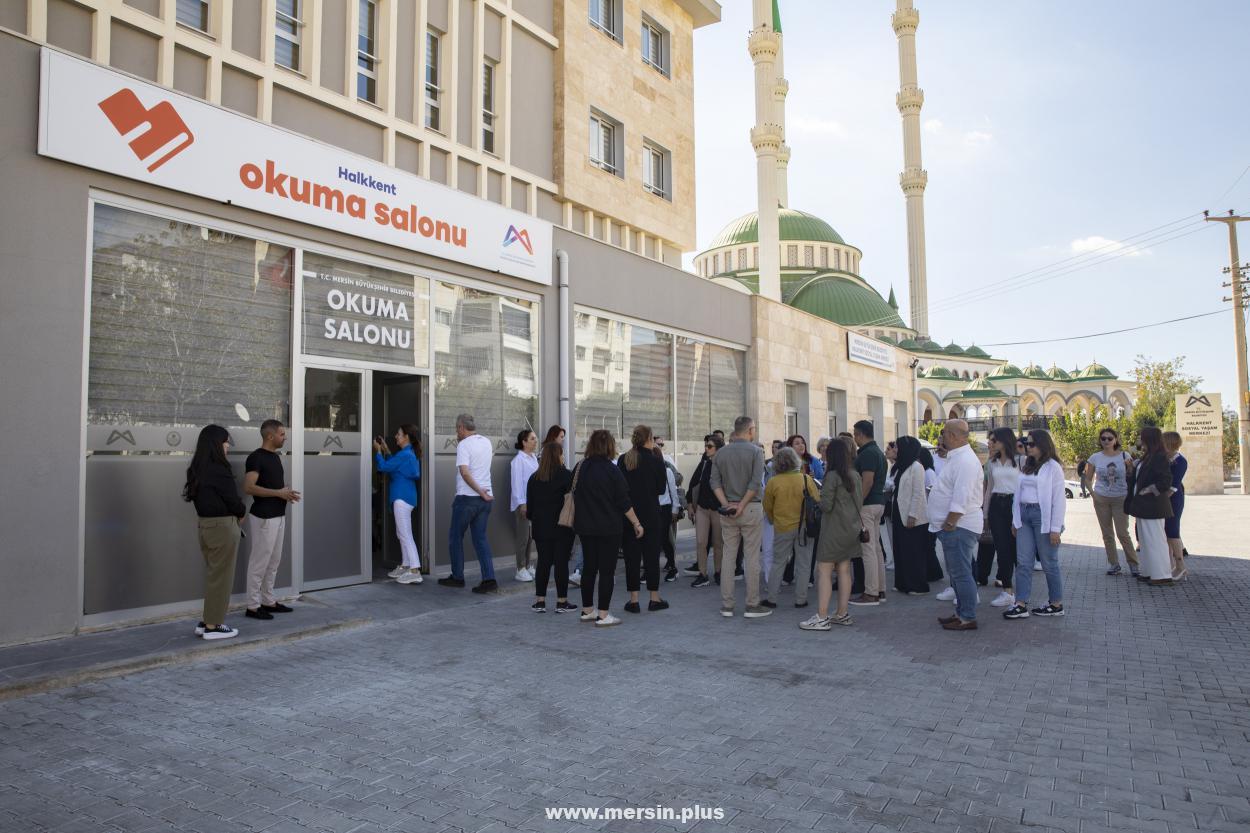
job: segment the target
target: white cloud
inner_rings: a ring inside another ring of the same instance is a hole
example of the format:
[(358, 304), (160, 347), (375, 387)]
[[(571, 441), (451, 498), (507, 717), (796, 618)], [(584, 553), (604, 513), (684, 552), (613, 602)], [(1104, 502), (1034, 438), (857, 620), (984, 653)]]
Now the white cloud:
[(1122, 253), (1127, 256), (1139, 256), (1148, 250), (1141, 249), (1133, 246), (1127, 246), (1121, 242), (1096, 235), (1073, 240), (1070, 245), (1071, 251), (1075, 254), (1081, 254), (1094, 253), (1098, 255), (1106, 255)]
[(844, 138), (849, 135), (845, 126), (836, 120), (804, 117), (800, 116), (788, 120), (787, 128), (795, 133), (816, 134)]
[(943, 123), (938, 119), (934, 118), (925, 121), (923, 127), (926, 132), (932, 134), (938, 134), (943, 128)]
[(964, 144), (969, 147), (981, 147), (987, 145), (993, 141), (993, 134), (984, 131), (974, 130), (965, 133), (963, 137)]

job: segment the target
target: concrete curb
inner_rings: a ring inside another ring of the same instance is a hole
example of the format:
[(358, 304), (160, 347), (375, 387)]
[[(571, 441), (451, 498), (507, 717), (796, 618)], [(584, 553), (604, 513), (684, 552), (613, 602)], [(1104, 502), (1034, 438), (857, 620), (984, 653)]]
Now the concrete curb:
[(271, 637), (265, 637), (243, 642), (198, 647), (182, 651), (172, 651), (140, 658), (100, 664), (62, 674), (57, 674), (10, 684), (0, 684), (0, 702), (156, 668), (194, 663), (226, 655), (230, 655), (354, 629), (376, 623), (375, 619), (359, 618), (325, 624)]

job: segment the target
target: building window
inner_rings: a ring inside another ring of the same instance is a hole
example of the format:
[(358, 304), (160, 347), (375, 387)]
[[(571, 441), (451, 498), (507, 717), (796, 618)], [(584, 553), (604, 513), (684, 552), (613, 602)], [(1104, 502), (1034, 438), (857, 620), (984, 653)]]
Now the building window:
[(575, 394), (580, 395), (583, 393), (584, 387), (582, 379), (575, 379)]
[(839, 432), (846, 430), (847, 420), (846, 408), (847, 404), (847, 396), (844, 390), (829, 388), (827, 392), (827, 436), (836, 437)]
[(592, 25), (619, 43), (621, 40), (621, 0), (589, 0), (589, 18)]
[(748, 269), (747, 251), (745, 248), (738, 249), (737, 260), (740, 270)]
[(425, 91), (425, 125), (427, 129), (441, 131), (441, 89), (440, 85), (441, 37), (440, 33), (431, 29), (426, 34)]
[(359, 0), (359, 21), (357, 65), (358, 63), (357, 98), (373, 103), (377, 103), (377, 59), (376, 54), (377, 32), (377, 0)]
[(586, 359), (587, 352), (587, 348), (584, 346), (578, 346), (576, 349), (576, 360), (582, 361)]
[(733, 256), (732, 251), (726, 251), (724, 254), (724, 271), (729, 272), (733, 271)]
[(663, 148), (649, 141), (644, 141), (643, 147), (644, 163), (644, 189), (666, 200), (672, 200), (671, 181), (671, 153)]
[(785, 382), (785, 431), (787, 436), (792, 436), (799, 433), (799, 406), (800, 392), (798, 383)]
[(482, 148), (485, 152), (494, 154), (495, 150), (495, 97), (494, 93), (495, 65), (489, 61), (484, 64), (483, 73), (482, 106)]
[(821, 247), (820, 254), (820, 266), (827, 269), (829, 265), (829, 251), (827, 247)]
[(752, 264), (753, 268), (758, 268), (758, 256), (759, 252), (758, 246), (752, 248)]
[(300, 0), (276, 0), (275, 11), (275, 64), (298, 72), (300, 68), (300, 48), (301, 44), (302, 12)]
[(619, 177), (623, 177), (623, 167), (620, 163), (623, 137), (621, 124), (596, 111), (590, 115), (590, 160), (593, 165)]
[(814, 267), (814, 246), (804, 246), (804, 267)]
[(720, 274), (719, 259), (719, 254), (714, 254), (712, 261), (712, 271), (713, 275)]
[(842, 266), (841, 261), (841, 251), (836, 249), (834, 251), (834, 268), (837, 270), (841, 270)]
[(786, 265), (790, 267), (794, 267), (798, 265), (798, 245), (788, 245), (786, 249)]
[(209, 29), (209, 0), (177, 0), (175, 15), (176, 22), (193, 29), (206, 33)]
[(668, 31), (647, 16), (643, 14), (641, 28), (642, 59), (645, 63), (651, 66), (666, 77), (670, 75), (670, 63), (669, 59), (670, 37)]

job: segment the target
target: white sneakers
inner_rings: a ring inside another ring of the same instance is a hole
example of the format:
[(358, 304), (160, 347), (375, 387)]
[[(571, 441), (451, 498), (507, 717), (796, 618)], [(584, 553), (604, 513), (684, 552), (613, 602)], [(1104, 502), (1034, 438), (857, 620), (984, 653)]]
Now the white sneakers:
[(956, 593), (952, 586), (947, 588), (938, 593), (936, 597), (938, 600), (945, 601), (952, 601), (956, 599)]
[(602, 618), (598, 618), (595, 622), (595, 627), (609, 627), (619, 625), (622, 621), (610, 613)]
[(1038, 572), (1043, 571), (1043, 567), (1039, 560), (1034, 562), (1033, 571)]
[(1004, 590), (991, 603), (993, 607), (1008, 607), (1014, 604), (1015, 600), (1014, 595)]
[(401, 575), (396, 578), (396, 582), (400, 584), (421, 584), (423, 581), (423, 577), (419, 568), (407, 569)]
[(238, 630), (226, 625), (222, 624), (210, 628), (206, 626), (200, 635), (203, 640), (217, 640), (233, 638), (238, 636)]
[(581, 587), (581, 571), (575, 570), (570, 574), (568, 579), (570, 587)]
[(515, 580), (521, 582), (528, 582), (534, 580), (534, 573), (527, 568), (521, 568), (516, 571)]
[(392, 570), (387, 574), (390, 579), (397, 579), (405, 573), (408, 569), (401, 564)]

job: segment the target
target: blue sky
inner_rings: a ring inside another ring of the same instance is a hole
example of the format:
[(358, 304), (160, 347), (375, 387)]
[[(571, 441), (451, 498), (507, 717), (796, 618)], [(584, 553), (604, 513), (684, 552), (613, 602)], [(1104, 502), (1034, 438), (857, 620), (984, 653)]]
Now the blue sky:
[[(1037, 4), (918, 0), (921, 19), (917, 42), (920, 86), (925, 90), (923, 160), (929, 175), (926, 208), (930, 327), (938, 341), (983, 344), (1080, 335), (1228, 308), (1221, 269), (1229, 264), (1225, 226), (1197, 223), (1201, 211), (1250, 213), (1250, 172), (1229, 189), (1250, 163), (1250, 114), (1238, 76), (1243, 70), (1250, 4), (1095, 3), (1060, 0)], [(898, 176), (902, 166), (901, 122), (893, 100), (898, 87), (897, 43), (889, 23), (894, 4), (885, 0), (783, 0), (790, 170), (790, 207), (817, 214), (863, 251), (862, 273), (884, 296), (893, 284), (907, 317), (906, 226)], [(753, 120), (753, 69), (745, 47), (751, 8), (749, 0), (723, 0), (723, 22), (695, 32), (698, 241), (702, 247), (726, 222), (755, 208), (754, 158), (748, 136)], [(1016, 362), (1081, 368), (1095, 358), (1124, 377), (1139, 352), (1157, 360), (1184, 354), (1187, 370), (1205, 378), (1204, 388), (1235, 402), (1231, 312), (1121, 335), (1064, 343), (986, 348)], [(1006, 279), (1074, 257), (1065, 267), (1104, 261), (1067, 274), (1059, 267), (1002, 283)], [(1242, 261), (1250, 261), (1249, 223), (1243, 230)], [(1155, 236), (1130, 237), (1167, 224)]]

